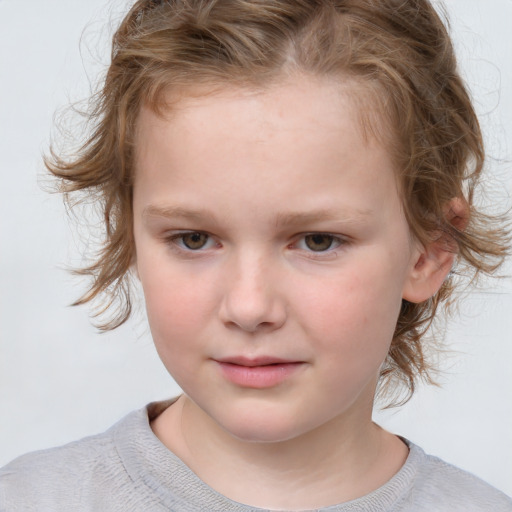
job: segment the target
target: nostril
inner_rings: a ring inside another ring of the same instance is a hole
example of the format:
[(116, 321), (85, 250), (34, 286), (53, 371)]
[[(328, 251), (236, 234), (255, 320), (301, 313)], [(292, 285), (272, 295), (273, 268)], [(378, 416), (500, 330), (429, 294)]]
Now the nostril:
[(228, 298), (223, 302), (220, 312), (220, 319), (227, 327), (234, 328), (234, 327), (250, 333), (265, 331), (270, 331), (281, 327), (285, 320), (286, 315), (285, 310), (279, 298), (274, 297), (263, 301), (234, 301)]
[(272, 262), (268, 260), (253, 246), (242, 253), (238, 252), (230, 262), (229, 279), (224, 283), (223, 294), (220, 309), (220, 318), (223, 323), (231, 328), (235, 327), (249, 333), (274, 330), (282, 325), (286, 317), (283, 296), (279, 292), (273, 271), (274, 267)]

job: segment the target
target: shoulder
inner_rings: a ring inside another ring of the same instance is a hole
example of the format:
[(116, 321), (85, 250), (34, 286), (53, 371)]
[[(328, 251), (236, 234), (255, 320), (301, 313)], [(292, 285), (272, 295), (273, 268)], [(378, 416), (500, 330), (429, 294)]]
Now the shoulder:
[(415, 461), (415, 476), (410, 495), (410, 500), (417, 504), (418, 510), (424, 510), (418, 506), (423, 504), (426, 510), (429, 503), (431, 508), (435, 503), (437, 511), (463, 512), (512, 512), (512, 499), (474, 475), (456, 467), (436, 457), (426, 454), (418, 447), (411, 444), (411, 453)]
[(138, 411), (129, 415), (104, 433), (82, 439), (60, 447), (35, 452), (19, 457), (0, 470), (0, 511), (44, 511), (95, 510), (90, 501), (101, 502), (102, 494), (107, 495), (114, 491), (116, 486), (124, 486), (129, 480), (116, 448), (116, 434), (121, 423), (124, 427), (136, 424), (135, 417), (141, 413)]

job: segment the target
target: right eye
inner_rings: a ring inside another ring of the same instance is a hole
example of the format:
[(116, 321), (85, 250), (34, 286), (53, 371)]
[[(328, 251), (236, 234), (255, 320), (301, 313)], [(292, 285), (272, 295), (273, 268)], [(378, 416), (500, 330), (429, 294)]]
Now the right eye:
[(169, 241), (174, 244), (179, 248), (183, 250), (190, 251), (199, 251), (203, 249), (207, 249), (213, 247), (215, 243), (213, 239), (208, 235), (202, 232), (185, 232), (183, 233), (175, 234), (169, 237)]

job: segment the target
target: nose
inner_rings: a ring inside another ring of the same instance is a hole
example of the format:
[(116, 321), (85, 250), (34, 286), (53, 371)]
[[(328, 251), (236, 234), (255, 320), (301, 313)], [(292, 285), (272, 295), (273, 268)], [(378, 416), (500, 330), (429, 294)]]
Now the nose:
[(219, 313), (222, 322), (229, 327), (236, 327), (244, 331), (251, 333), (272, 331), (278, 329), (285, 323), (287, 312), (284, 298), (279, 292), (279, 277), (275, 267), (266, 259), (253, 253), (238, 256), (237, 260), (230, 263), (228, 270), (230, 276), (224, 283), (224, 293)]

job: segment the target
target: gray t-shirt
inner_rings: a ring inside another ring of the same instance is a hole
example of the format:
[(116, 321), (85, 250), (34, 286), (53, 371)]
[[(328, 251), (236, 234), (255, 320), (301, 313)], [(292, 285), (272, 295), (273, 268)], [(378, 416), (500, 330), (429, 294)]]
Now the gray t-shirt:
[[(183, 462), (164, 446), (152, 432), (149, 422), (172, 402), (158, 402), (130, 414), (105, 432), (61, 447), (37, 452), (20, 457), (0, 470), (0, 512), (81, 512), (90, 511), (113, 512), (214, 511), (231, 512), (246, 512), (263, 510), (235, 502), (216, 492), (196, 476)], [(413, 443), (409, 443), (410, 452), (405, 464), (393, 478), (379, 489), (361, 498), (320, 510), (336, 512), (512, 512), (512, 500), (476, 477), (425, 453)]]

